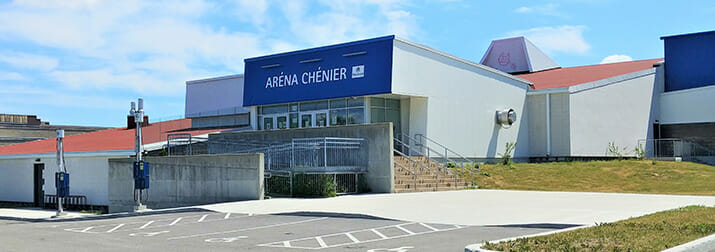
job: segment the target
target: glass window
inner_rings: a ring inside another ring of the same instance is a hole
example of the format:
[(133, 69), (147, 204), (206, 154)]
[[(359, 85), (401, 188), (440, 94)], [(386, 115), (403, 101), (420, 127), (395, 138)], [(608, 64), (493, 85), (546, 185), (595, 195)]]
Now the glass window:
[(303, 114), (305, 115), (301, 115), (301, 127), (305, 128), (308, 127), (312, 127), (312, 114)]
[(298, 103), (293, 103), (289, 105), (290, 109), (290, 112), (298, 112)]
[(386, 111), (386, 122), (392, 122), (395, 127), (398, 128), (399, 128), (400, 124), (400, 111), (398, 110), (393, 110), (389, 109), (387, 110)]
[(323, 127), (327, 126), (327, 113), (323, 112), (325, 113), (317, 113), (315, 114), (316, 118), (316, 126), (319, 127)]
[(273, 129), (273, 118), (271, 117), (264, 117), (263, 120), (263, 129)]
[(310, 102), (300, 103), (300, 111), (320, 110), (327, 109), (328, 107), (328, 102), (326, 101), (318, 101), (316, 102)]
[(287, 116), (278, 116), (276, 119), (276, 124), (278, 129), (283, 129), (287, 128)]
[(400, 108), (400, 100), (396, 99), (386, 99), (386, 107), (389, 109), (394, 109), (399, 110)]
[(358, 97), (360, 98), (348, 98), (347, 101), (347, 106), (350, 107), (364, 106), (364, 98), (362, 97)]
[(291, 128), (297, 128), (299, 127), (298, 114), (296, 113), (291, 113), (289, 116), (290, 125), (288, 126)]
[(385, 99), (383, 98), (371, 97), (370, 100), (370, 106), (373, 107), (385, 107)]
[(348, 109), (348, 116), (347, 118), (348, 124), (361, 124), (365, 122), (364, 117), (364, 112), (363, 108), (355, 108), (351, 109)]
[(270, 114), (283, 113), (287, 113), (288, 111), (288, 106), (286, 105), (275, 105), (271, 106), (262, 106), (261, 108), (262, 114)]
[(334, 109), (336, 110), (331, 109), (330, 112), (330, 125), (346, 125), (347, 123), (347, 110), (345, 109)]
[(381, 108), (371, 108), (370, 111), (370, 118), (371, 116), (370, 122), (373, 123), (381, 122), (385, 122), (385, 109)]
[(331, 109), (336, 108), (345, 108), (346, 106), (346, 99), (342, 98), (338, 99), (336, 99), (330, 100), (330, 107)]

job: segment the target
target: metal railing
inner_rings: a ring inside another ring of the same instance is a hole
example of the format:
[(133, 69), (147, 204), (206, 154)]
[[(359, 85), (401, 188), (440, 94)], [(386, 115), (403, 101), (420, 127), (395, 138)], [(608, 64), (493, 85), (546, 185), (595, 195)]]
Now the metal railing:
[(469, 163), (473, 162), (469, 159), (436, 141), (421, 134), (416, 134), (414, 138), (415, 138), (417, 145), (424, 148), (435, 149), (430, 147), (430, 145), (436, 145), (439, 149), (439, 153), (444, 153), (445, 160), (450, 160), (456, 164), (458, 159), (459, 163)]
[[(207, 150), (212, 154), (231, 153), (264, 153), (265, 192), (272, 196), (295, 196), (294, 186), (299, 183), (299, 186), (316, 185), (326, 176), (332, 176), (333, 183), (337, 194), (357, 193), (359, 189), (359, 176), (367, 172), (368, 158), (366, 139), (357, 138), (319, 137), (321, 138), (296, 138), (288, 142), (275, 142), (244, 140), (226, 141), (209, 141)], [(300, 181), (296, 181), (296, 175), (300, 175)]]
[(662, 157), (674, 157), (689, 158), (694, 157), (715, 156), (715, 150), (712, 148), (696, 142), (692, 140), (676, 138), (668, 138), (664, 139), (642, 139), (638, 141), (638, 146), (644, 150), (645, 157), (653, 157), (657, 158)]
[[(395, 165), (403, 168), (407, 171), (413, 175), (414, 188), (416, 189), (417, 187), (417, 178), (418, 174), (421, 174), (422, 174), (423, 170), (425, 170), (430, 171), (430, 172), (435, 174), (437, 185), (439, 182), (439, 173), (435, 172), (433, 172), (430, 168), (425, 166), (422, 162), (417, 161), (413, 159), (408, 155), (398, 150), (394, 150), (394, 153), (398, 154), (399, 156), (403, 157), (408, 160), (412, 167), (412, 169), (403, 165), (398, 162), (394, 162)], [(419, 173), (418, 172), (418, 165), (419, 167)]]
[(188, 133), (176, 133), (174, 134), (168, 134), (165, 147), (166, 151), (166, 155), (170, 156), (175, 155), (194, 155), (194, 151), (197, 154), (206, 154), (207, 150), (206, 142), (209, 140), (205, 137), (195, 137)]
[[(465, 170), (465, 165), (473, 165), (471, 160), (470, 160), (439, 143), (422, 135), (418, 134), (413, 138), (407, 134), (404, 133), (397, 135), (403, 140), (395, 139), (396, 148), (400, 148), (403, 153), (414, 154), (425, 157), (431, 161), (441, 165), (444, 170), (451, 171), (455, 176), (455, 186), (456, 184), (457, 170), (462, 174), (469, 172), (474, 179), (475, 174), (474, 167), (471, 167), (467, 170)], [(424, 142), (432, 143), (443, 149), (440, 150), (436, 150)], [(476, 174), (481, 174), (481, 166), (477, 165), (477, 170)], [(449, 152), (454, 155), (449, 156)], [(450, 163), (455, 166), (450, 167)], [(410, 144), (414, 142), (414, 146)]]

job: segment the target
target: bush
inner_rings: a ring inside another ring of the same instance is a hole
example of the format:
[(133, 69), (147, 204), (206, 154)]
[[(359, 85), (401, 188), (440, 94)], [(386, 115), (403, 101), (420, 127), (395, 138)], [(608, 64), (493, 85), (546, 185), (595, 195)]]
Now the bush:
[(449, 162), (447, 163), (446, 163), (445, 167), (448, 168), (455, 168), (456, 166), (456, 164)]
[(613, 142), (609, 142), (608, 145), (608, 151), (609, 155), (617, 157), (618, 160), (623, 160), (624, 155), (628, 154), (627, 153), (627, 147), (621, 148)]
[(499, 162), (503, 165), (509, 165), (513, 164), (512, 157), (512, 152), (514, 151), (516, 144), (516, 142), (507, 142), (506, 144), (506, 148), (503, 154), (499, 154), (501, 155), (501, 162)]
[(302, 197), (336, 197), (336, 186), (333, 180), (333, 174), (307, 174), (300, 173), (294, 174), (293, 185), (293, 196)]
[(640, 160), (641, 160), (645, 159), (646, 155), (646, 154), (645, 150), (642, 145), (637, 145), (634, 150), (637, 158)]

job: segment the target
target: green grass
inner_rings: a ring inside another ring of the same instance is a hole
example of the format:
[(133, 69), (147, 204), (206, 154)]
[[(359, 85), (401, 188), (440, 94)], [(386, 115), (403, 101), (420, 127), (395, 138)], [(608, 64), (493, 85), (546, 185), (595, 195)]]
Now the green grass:
[[(516, 163), (509, 166), (499, 165), (482, 165), (483, 175), (475, 177), (475, 182), (481, 188), (494, 189), (557, 191), (609, 192), (668, 194), (697, 195), (715, 195), (715, 166), (706, 165), (688, 162), (680, 162), (658, 161), (654, 164), (649, 160), (624, 160), (618, 161), (563, 162), (545, 163)], [(466, 179), (471, 182), (471, 177)]]
[(482, 248), (501, 251), (659, 251), (685, 243), (715, 233), (715, 207), (691, 206), (683, 208), (661, 212), (611, 223), (600, 224), (593, 227), (585, 228), (543, 236), (525, 238), (493, 244), (486, 243)]

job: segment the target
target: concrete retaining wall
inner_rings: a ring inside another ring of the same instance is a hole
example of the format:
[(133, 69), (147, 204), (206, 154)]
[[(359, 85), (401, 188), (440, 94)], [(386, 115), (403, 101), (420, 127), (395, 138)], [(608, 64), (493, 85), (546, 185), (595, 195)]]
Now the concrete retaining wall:
[[(256, 154), (232, 154), (165, 157), (146, 157), (145, 160), (150, 163), (150, 182), (149, 197), (146, 204), (149, 208), (156, 209), (242, 200), (249, 200), (264, 199), (264, 172), (263, 153)], [(130, 158), (122, 158), (120, 159), (109, 159), (109, 177), (108, 181), (109, 197), (109, 212), (118, 212), (131, 211), (134, 205), (133, 192), (132, 164), (134, 160)]]
[[(394, 185), (393, 156), (392, 152), (393, 148), (393, 138), (392, 123), (376, 123), (372, 124), (367, 124), (340, 126), (313, 128), (279, 129), (273, 130), (251, 131), (210, 134), (209, 141), (228, 142), (236, 139), (271, 142), (289, 142), (295, 138), (328, 137), (363, 138), (367, 140), (368, 165), (366, 177), (368, 184), (373, 192), (380, 192), (389, 193), (393, 191)], [(210, 154), (217, 151), (212, 151), (210, 144), (209, 149)]]

